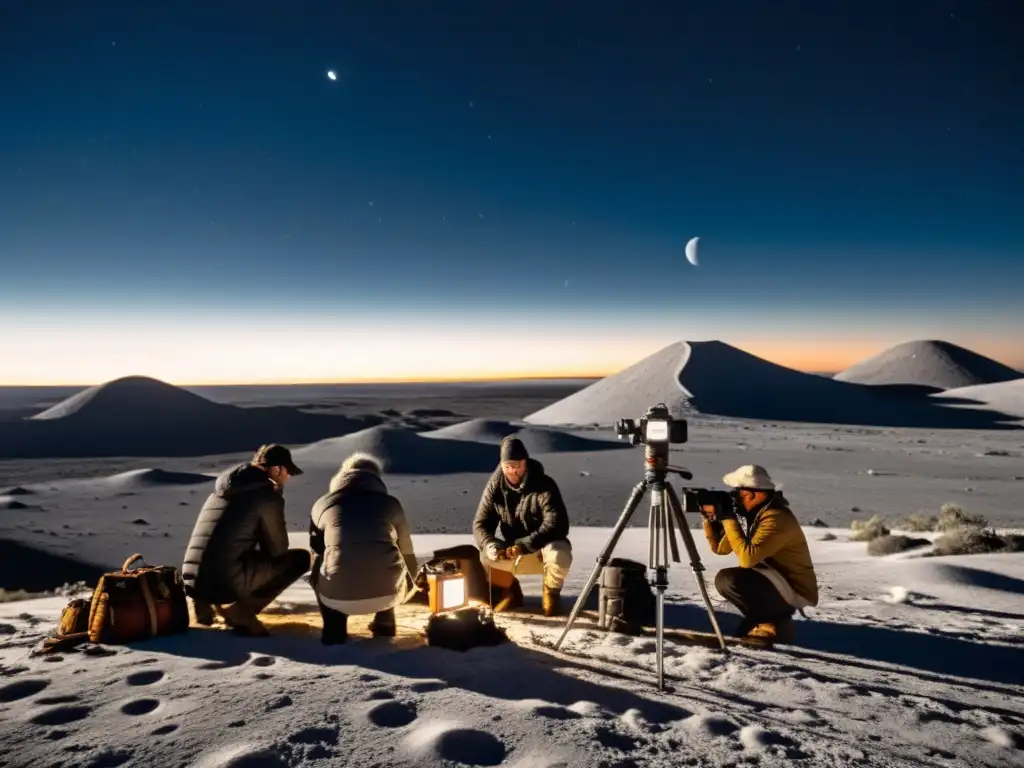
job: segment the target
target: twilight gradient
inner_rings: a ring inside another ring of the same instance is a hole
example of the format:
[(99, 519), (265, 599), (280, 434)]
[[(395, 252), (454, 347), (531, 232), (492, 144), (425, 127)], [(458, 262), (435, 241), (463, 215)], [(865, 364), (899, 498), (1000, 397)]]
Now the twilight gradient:
[[(1013, 2), (840, 2), (815, 5), (712, 0), (692, 3), (302, 3), (293, 8), (234, 3), (7, 3), (0, 15), (0, 383), (92, 383), (135, 372), (183, 383), (607, 374), (675, 340), (719, 338), (787, 366), (830, 372), (907, 338), (944, 338), (1024, 369), (1024, 100), (1024, 74), (1015, 42), (1024, 38), (1024, 16)], [(686, 265), (682, 247), (692, 235), (701, 235), (701, 267)]]

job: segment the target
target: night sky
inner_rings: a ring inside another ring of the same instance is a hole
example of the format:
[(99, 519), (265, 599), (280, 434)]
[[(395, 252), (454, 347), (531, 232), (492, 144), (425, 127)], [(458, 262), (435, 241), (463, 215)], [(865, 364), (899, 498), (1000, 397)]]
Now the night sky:
[[(6, 1), (0, 13), (0, 383), (92, 383), (135, 372), (181, 383), (610, 373), (675, 340), (716, 338), (802, 370), (836, 370), (889, 345), (914, 338), (944, 338), (1024, 368), (1024, 6), (1017, 0), (859, 2), (423, 2), (167, 3)], [(687, 264), (683, 246), (693, 236), (701, 237), (700, 266)]]

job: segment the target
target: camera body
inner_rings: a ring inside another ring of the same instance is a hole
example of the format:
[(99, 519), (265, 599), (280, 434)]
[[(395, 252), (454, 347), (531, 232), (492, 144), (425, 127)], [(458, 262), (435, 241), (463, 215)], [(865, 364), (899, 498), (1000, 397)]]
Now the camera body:
[(700, 488), (688, 488), (683, 490), (686, 500), (686, 508), (700, 510), (705, 506), (714, 506), (716, 518), (735, 517), (739, 511), (737, 506), (738, 502), (732, 492), (724, 490), (720, 490)]
[(638, 421), (631, 419), (619, 419), (615, 425), (616, 435), (621, 439), (626, 438), (631, 445), (645, 444), (659, 446), (666, 446), (670, 444), (682, 444), (688, 440), (687, 420), (673, 418), (666, 405), (661, 403), (651, 407), (647, 411)]

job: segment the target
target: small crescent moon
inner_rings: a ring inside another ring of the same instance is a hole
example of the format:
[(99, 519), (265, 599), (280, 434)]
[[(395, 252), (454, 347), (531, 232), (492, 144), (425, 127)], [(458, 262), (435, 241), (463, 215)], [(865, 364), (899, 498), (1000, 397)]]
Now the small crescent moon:
[(694, 266), (698, 266), (698, 248), (700, 237), (692, 237), (687, 243), (685, 249), (685, 254), (689, 263)]

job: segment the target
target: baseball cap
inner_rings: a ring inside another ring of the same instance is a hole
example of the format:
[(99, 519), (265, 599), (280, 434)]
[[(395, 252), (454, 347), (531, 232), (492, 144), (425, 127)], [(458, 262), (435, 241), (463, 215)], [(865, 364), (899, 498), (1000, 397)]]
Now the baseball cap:
[(253, 463), (267, 467), (278, 466), (284, 467), (290, 475), (295, 476), (303, 474), (303, 471), (293, 462), (291, 451), (284, 446), (277, 444), (268, 444), (260, 447), (254, 456)]

